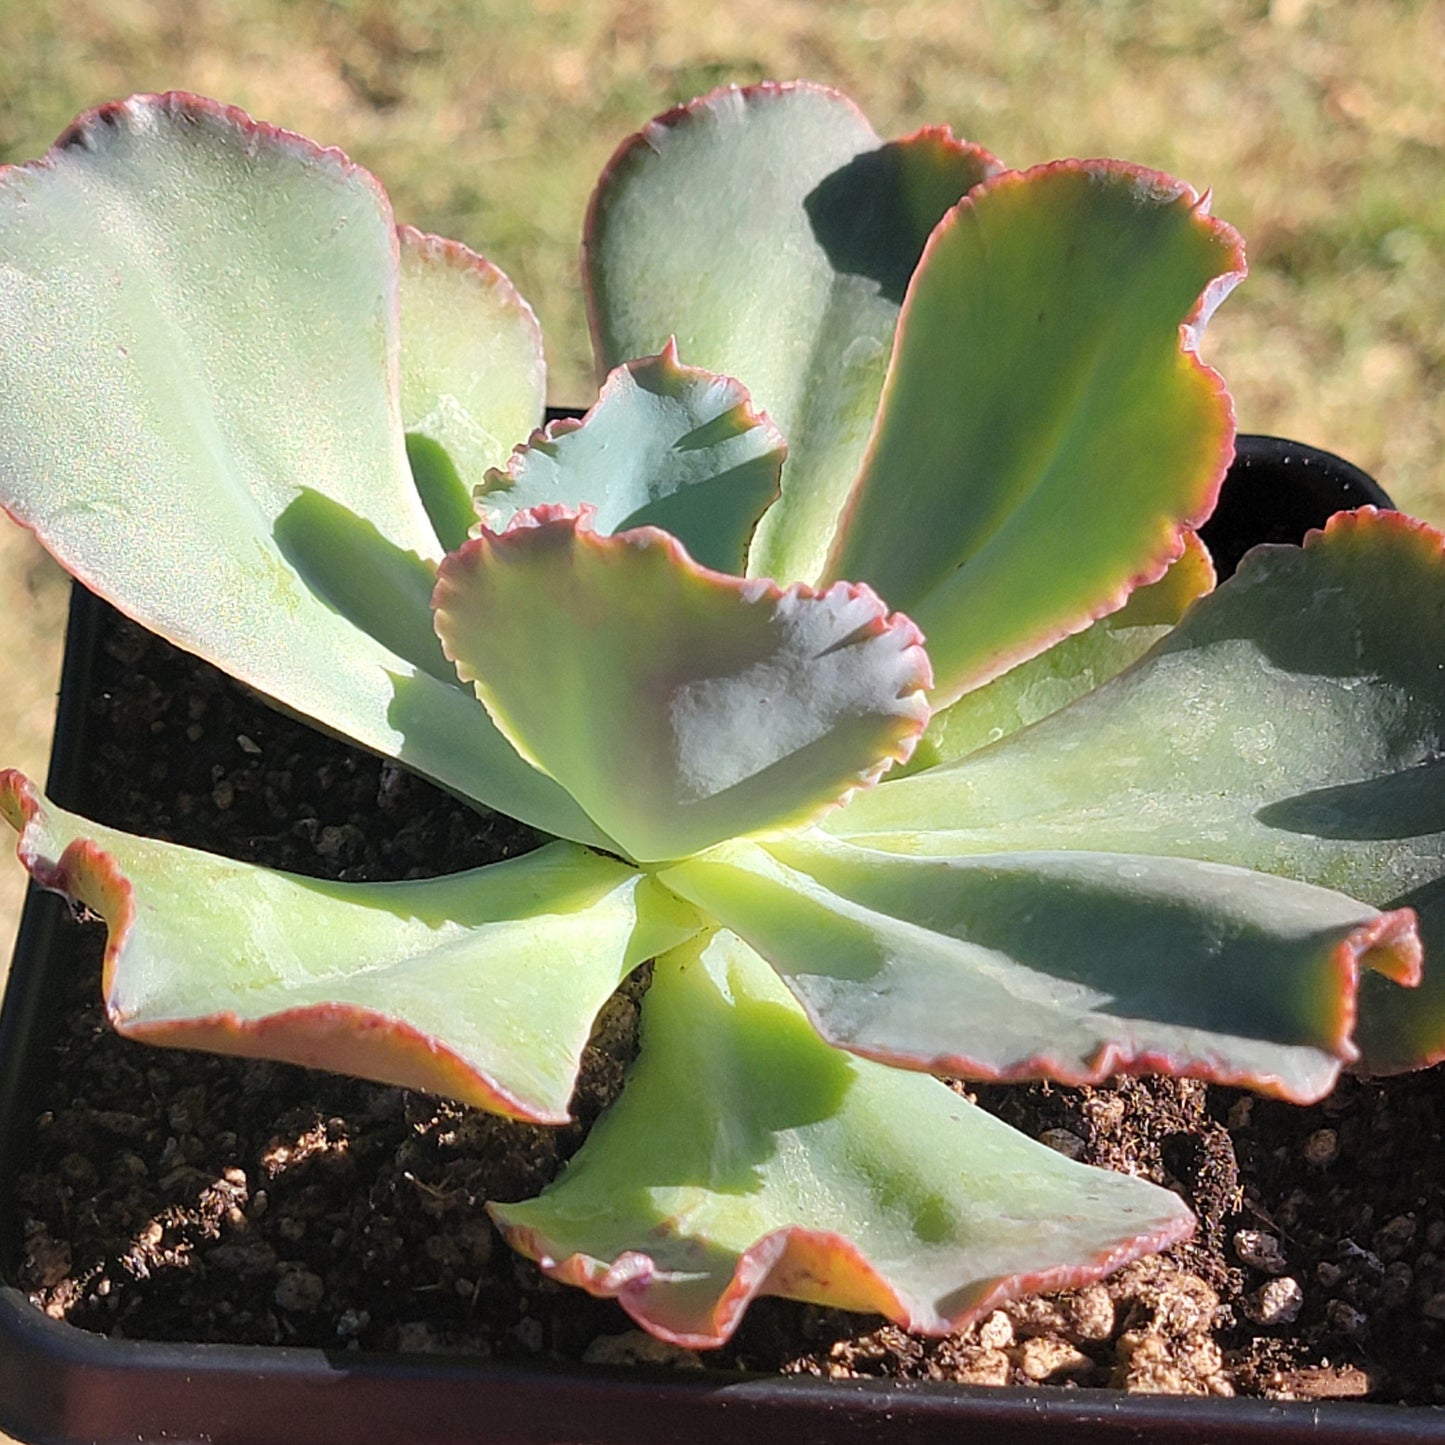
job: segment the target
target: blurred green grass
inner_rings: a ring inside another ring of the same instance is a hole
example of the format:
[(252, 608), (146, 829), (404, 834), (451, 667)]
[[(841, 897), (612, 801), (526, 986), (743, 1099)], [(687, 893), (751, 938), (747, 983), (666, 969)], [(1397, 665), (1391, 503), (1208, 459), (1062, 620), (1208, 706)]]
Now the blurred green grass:
[[(1253, 274), (1212, 322), (1204, 353), (1229, 379), (1242, 429), (1291, 435), (1341, 452), (1374, 473), (1404, 508), (1445, 524), (1445, 407), (1445, 111), (1437, 95), (1445, 64), (1445, 7), (1434, 0), (924, 0), (884, 5), (847, 0), (743, 0), (707, 10), (685, 0), (485, 0), (245, 0), (77, 0), (66, 5), (0, 1), (0, 162), (38, 156), (79, 109), (136, 91), (178, 87), (207, 93), (345, 150), (384, 179), (400, 219), (461, 239), (502, 265), (538, 309), (548, 338), (554, 403), (584, 403), (593, 388), (575, 256), (590, 185), (616, 142), (659, 110), (723, 82), (809, 76), (849, 91), (885, 136), (942, 121), (1020, 166), (1064, 155), (1116, 155), (1170, 171), (1214, 194), (1214, 210), (1247, 236)], [(0, 760), (43, 772), (64, 585), (26, 536), (0, 522), (0, 630), (8, 656), (32, 659), (25, 679), (0, 700)], [(4, 867), (0, 943), (6, 958), (20, 870)]]

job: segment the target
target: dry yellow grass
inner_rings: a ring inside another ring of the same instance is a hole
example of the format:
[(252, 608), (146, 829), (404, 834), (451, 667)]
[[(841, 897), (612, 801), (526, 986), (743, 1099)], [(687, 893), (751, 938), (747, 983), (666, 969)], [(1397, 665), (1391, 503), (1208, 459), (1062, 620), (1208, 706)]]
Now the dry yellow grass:
[[(685, 0), (538, 1), (421, 0), (402, 9), (378, 0), (217, 0), (199, 7), (176, 0), (84, 0), (63, 6), (0, 0), (0, 162), (37, 156), (79, 108), (138, 90), (182, 87), (209, 93), (345, 149), (384, 177), (401, 217), (464, 240), (498, 260), (536, 304), (550, 340), (554, 401), (584, 401), (591, 383), (574, 257), (588, 188), (614, 142), (658, 109), (724, 81), (809, 75), (853, 93), (886, 135), (942, 120), (1020, 165), (1064, 154), (1121, 155), (1214, 187), (1215, 209), (1249, 237), (1253, 274), (1212, 325), (1207, 352), (1231, 380), (1243, 428), (1299, 436), (1343, 453), (1375, 473), (1406, 509), (1445, 523), (1445, 414), (1437, 397), (1445, 353), (1445, 117), (1436, 90), (1445, 62), (1445, 7), (1422, 0), (1106, 0), (915, 0), (899, 4), (742, 0), (702, 18)], [(26, 539), (0, 522), (0, 633), (13, 664), (0, 703), (0, 757), (43, 772), (59, 643), (62, 587)], [(0, 868), (0, 944), (6, 957), (20, 885), (16, 867)]]

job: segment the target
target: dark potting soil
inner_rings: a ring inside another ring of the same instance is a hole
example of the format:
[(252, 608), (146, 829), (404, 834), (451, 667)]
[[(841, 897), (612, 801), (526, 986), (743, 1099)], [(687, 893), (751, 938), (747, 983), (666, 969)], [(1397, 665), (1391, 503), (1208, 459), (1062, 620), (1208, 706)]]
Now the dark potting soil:
[[(74, 999), (56, 1047), (56, 1075), (19, 1188), (21, 1285), (48, 1315), (118, 1337), (459, 1353), (502, 1360), (670, 1361), (686, 1369), (705, 1360), (640, 1335), (620, 1308), (550, 1282), (497, 1238), (482, 1204), (531, 1196), (553, 1177), (621, 1086), (647, 976), (642, 969), (605, 1008), (589, 1050), (569, 1127), (525, 1127), (424, 1094), (281, 1065), (154, 1048), (117, 1038), (100, 1015), (100, 925), (78, 921), (65, 929)], [(1347, 1079), (1324, 1104), (1303, 1109), (1192, 1081), (1126, 1079), (1097, 1088), (974, 1086), (969, 1095), (1024, 1131), (1087, 1161), (1136, 1172), (1181, 1192), (1201, 1221), (1194, 1240), (1082, 1290), (1015, 1302), (947, 1340), (920, 1340), (871, 1318), (771, 1299), (756, 1302), (730, 1344), (704, 1358), (714, 1368), (1207, 1393), (1445, 1402), (1445, 1088), (1437, 1071), (1387, 1082)], [(280, 715), (242, 687), (120, 620), (104, 630), (91, 719), (99, 745), (85, 783), (85, 811), (100, 821), (308, 875), (357, 880), (423, 876), (477, 865), (536, 846), (528, 829), (479, 815), (405, 772)]]

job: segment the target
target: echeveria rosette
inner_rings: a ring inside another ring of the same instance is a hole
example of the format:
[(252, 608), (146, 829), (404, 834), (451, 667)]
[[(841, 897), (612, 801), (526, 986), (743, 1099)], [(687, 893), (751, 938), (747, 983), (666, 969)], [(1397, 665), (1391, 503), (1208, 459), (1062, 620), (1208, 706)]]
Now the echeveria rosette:
[[(13, 773), (0, 792), (32, 874), (108, 919), (107, 1007), (137, 1037), (294, 1059), (435, 1089), (533, 1121), (561, 1120), (593, 1015), (641, 958), (660, 953), (635, 1074), (571, 1168), (540, 1200), (493, 1210), (514, 1241), (561, 1277), (618, 1297), (657, 1334), (716, 1345), (759, 1290), (878, 1309), (914, 1329), (948, 1330), (1012, 1292), (1083, 1280), (1188, 1231), (1188, 1212), (1167, 1190), (1076, 1166), (1006, 1131), (922, 1071), (1095, 1078), (1115, 1067), (1177, 1067), (1315, 1098), (1364, 1040), (1365, 1064), (1403, 1067), (1441, 1052), (1445, 985), (1406, 990), (1440, 924), (1441, 561), (1438, 535), (1369, 514), (1338, 523), (1302, 553), (1266, 554), (1218, 592), (1191, 529), (1210, 507), (1233, 437), (1227, 395), (1196, 354), (1199, 328), (1243, 268), (1237, 238), (1177, 181), (1112, 162), (1064, 163), (1019, 175), (939, 130), (886, 146), (836, 92), (804, 84), (721, 92), (667, 115), (620, 151), (594, 198), (587, 242), (589, 301), (605, 385), (585, 419), (537, 432), (543, 372), (534, 318), (496, 270), (462, 248), (395, 226), (379, 186), (342, 157), (193, 97), (142, 98), (85, 117), (45, 163), (0, 173), (0, 486), (6, 506), (123, 609), (327, 725), (564, 838), (510, 863), (413, 884), (322, 884), (103, 829), (49, 804)], [(1273, 763), (1258, 726), (1285, 718), (1305, 760)], [(942, 710), (910, 607), (928, 619)]]

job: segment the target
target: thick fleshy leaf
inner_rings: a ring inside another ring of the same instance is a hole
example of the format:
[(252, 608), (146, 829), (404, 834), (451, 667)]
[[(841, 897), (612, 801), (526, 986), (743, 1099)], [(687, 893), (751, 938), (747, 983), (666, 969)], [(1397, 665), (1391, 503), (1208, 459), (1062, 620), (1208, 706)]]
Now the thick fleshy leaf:
[(515, 452), (504, 471), (492, 470), (477, 500), (477, 511), (488, 530), (501, 531), (517, 512), (542, 505), (594, 506), (594, 529), (603, 535), (649, 524), (669, 532), (704, 566), (739, 574), (744, 570), (747, 546), (762, 512), (776, 497), (786, 447), (775, 426), (753, 410), (746, 389), (732, 379), (681, 364), (671, 342), (661, 355), (631, 362), (611, 373), (594, 407), (580, 420), (555, 421)]
[(1088, 1084), (1122, 1071), (1183, 1073), (1252, 1086), (1302, 1103), (1320, 1098), (1355, 1054), (1350, 1040), (1360, 968), (1376, 968), (1403, 982), (1418, 982), (1420, 951), (1409, 910), (1383, 915), (1342, 895), (1269, 875), (1185, 859), (1078, 852), (1026, 853), (953, 858), (913, 858), (864, 849), (815, 833), (759, 845), (738, 840), (663, 870), (658, 880), (732, 929), (775, 967), (828, 1042), (889, 1064), (990, 1080), (1041, 1077)]
[(949, 702), (1121, 605), (1134, 585), (1159, 577), (1182, 549), (1182, 531), (1208, 517), (1232, 455), (1234, 423), (1224, 383), (1195, 354), (1199, 333), (1214, 308), (1244, 273), (1243, 244), (1188, 187), (1165, 176), (1115, 162), (1062, 162), (983, 183), (949, 213), (930, 238), (905, 301), (875, 430), (824, 575), (860, 578), (915, 617), (928, 639), (939, 704)]
[[(906, 853), (948, 855), (1023, 850), (1077, 849), (1190, 856), (1304, 880), (1384, 908), (1413, 906), (1426, 916), (1427, 944), (1443, 930), (1432, 922), (1445, 876), (1445, 669), (1445, 538), (1420, 522), (1368, 509), (1338, 515), (1302, 548), (1265, 546), (1248, 555), (1235, 577), (1198, 603), (1163, 643), (1100, 690), (988, 749), (860, 795), (826, 826), (860, 844)], [(1427, 954), (1424, 984), (1386, 1007), (1415, 1021), (1409, 1056), (1418, 1064), (1445, 1054), (1445, 967)], [(1373, 985), (1363, 996), (1365, 1067), (1399, 1067), (1404, 1058), (1375, 1033), (1369, 1014), (1382, 990)]]
[(593, 195), (584, 244), (584, 273), (599, 373), (659, 349), (671, 334), (688, 362), (741, 379), (790, 444), (781, 498), (763, 519), (752, 548), (749, 572), (784, 582), (816, 580), (874, 419), (903, 292), (929, 233), (951, 204), (1000, 166), (990, 154), (934, 128), (885, 146), (853, 104), (835, 90), (803, 83), (718, 90), (657, 119), (618, 148)]
[(1210, 557), (1195, 532), (1185, 533), (1185, 551), (1158, 582), (1134, 591), (1125, 606), (932, 715), (929, 726), (905, 769), (911, 773), (964, 756), (1046, 716), (1095, 688), (1136, 660), (1178, 621), (1190, 603), (1213, 588), (1216, 579)]
[(631, 868), (561, 841), (511, 861), (435, 879), (377, 884), (334, 883), (286, 874), (96, 825), (47, 803), (21, 774), (0, 772), (0, 811), (20, 833), (18, 854), (38, 883), (94, 909), (109, 925), (103, 984), (108, 1015), (119, 1032), (148, 1042), (290, 1061), (443, 1093), (516, 1118), (562, 1123), (594, 1016), (621, 979), (642, 960), (689, 937), (700, 925), (691, 910)]
[(512, 447), (541, 423), (546, 403), (546, 372), (541, 331), (531, 309), (500, 270), (464, 246), (400, 226), (401, 411), (412, 472), (435, 531), (447, 551), (463, 543), (475, 519), (471, 495), (490, 469), (504, 463)]
[[(301, 713), (379, 752), (398, 757), (453, 789), (554, 833), (606, 843), (558, 787), (519, 761), (441, 657), (426, 610), (440, 548), (407, 467), (398, 396), (397, 233), (377, 182), (341, 155), (193, 96), (140, 97), (84, 116), (42, 163), (0, 170), (0, 501), (84, 583), (151, 628)], [(409, 344), (436, 350), (419, 311)]]
[(934, 1079), (855, 1058), (823, 1044), (768, 967), (734, 937), (723, 932), (660, 959), (643, 1009), (641, 1053), (618, 1102), (603, 1116), (560, 1180), (534, 1201), (487, 1206), (511, 1243), (559, 1279), (614, 1298), (652, 1334), (692, 1347), (717, 1346), (729, 1337), (752, 1298), (772, 1294), (884, 1315), (911, 1331), (949, 1333), (1020, 1293), (1081, 1284), (1190, 1234), (1193, 1219), (1176, 1195), (1135, 1178), (1080, 1165), (1008, 1128)]
[(908, 756), (927, 719), (928, 662), (916, 629), (867, 589), (840, 583), (824, 592), (729, 576), (698, 567), (671, 535), (648, 527), (600, 537), (583, 517), (555, 507), (518, 515), (504, 534), (484, 533), (443, 563), (436, 595), (436, 626), (444, 646), (520, 753), (560, 783), (629, 856), (646, 862), (683, 856), (726, 838), (809, 821)]

